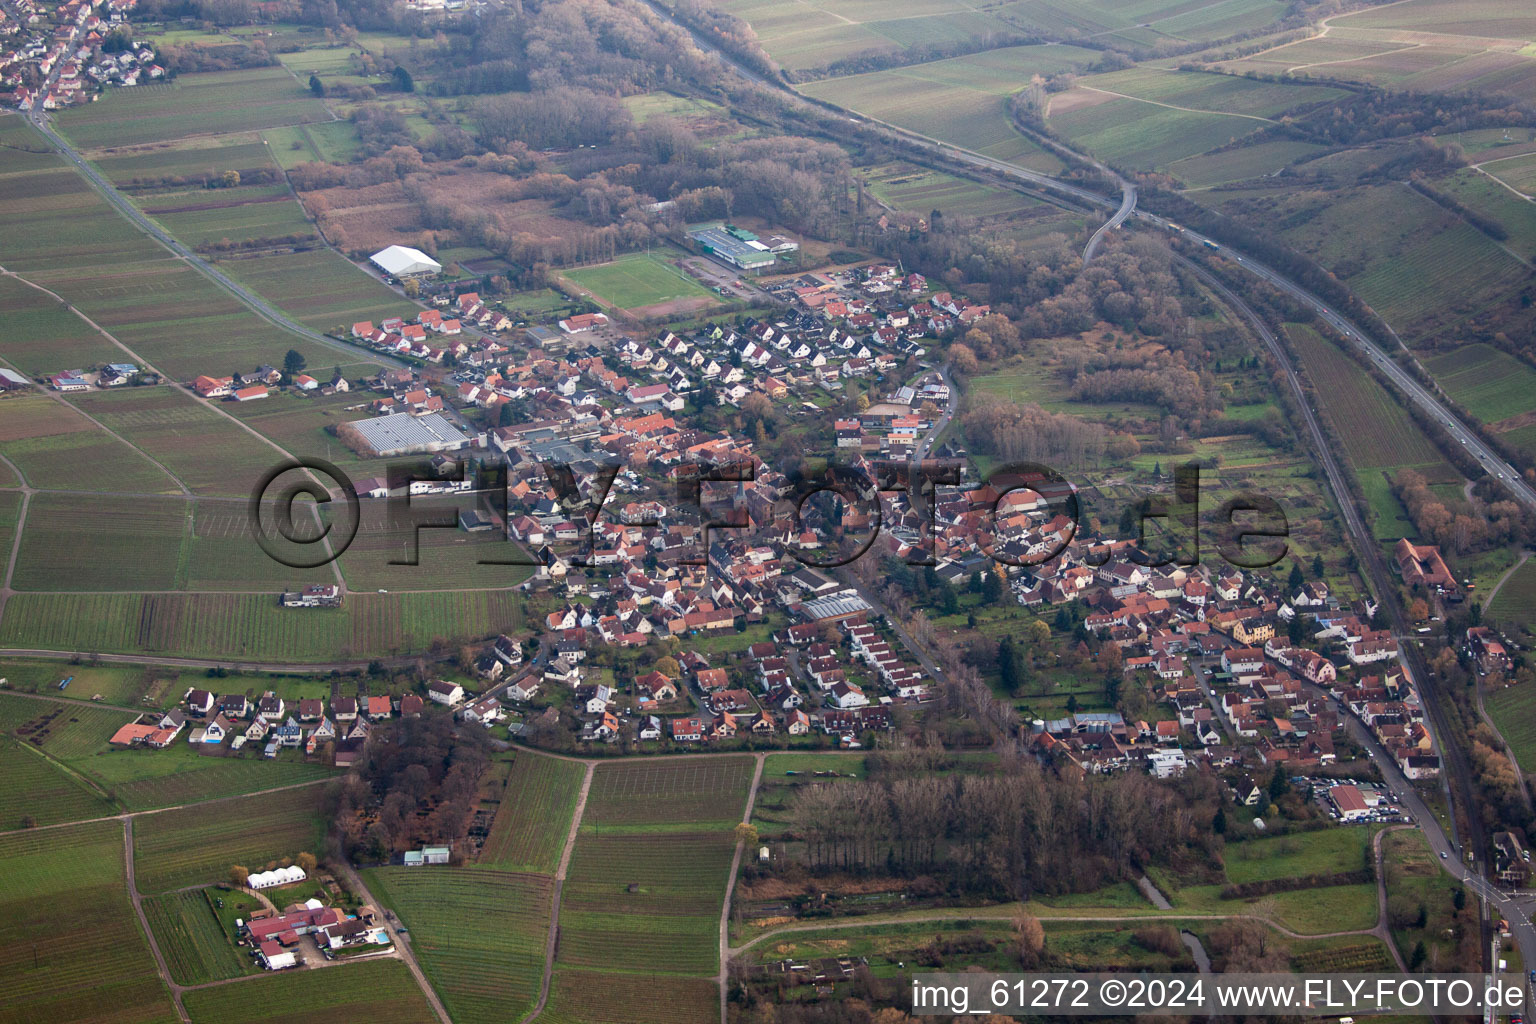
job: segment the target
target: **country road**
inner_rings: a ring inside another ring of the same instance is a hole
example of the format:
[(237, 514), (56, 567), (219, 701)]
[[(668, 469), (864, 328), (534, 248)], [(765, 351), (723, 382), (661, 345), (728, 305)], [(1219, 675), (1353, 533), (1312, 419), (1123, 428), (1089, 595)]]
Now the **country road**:
[(336, 340), (295, 321), (209, 263), (161, 228), (143, 213), (104, 177), (66, 140), (55, 131), (41, 107), (30, 114), (27, 120), (87, 181), (97, 193), (138, 228), (272, 325), (304, 339), (347, 355), (350, 362), (370, 362), (402, 367), (409, 365), (403, 361)]

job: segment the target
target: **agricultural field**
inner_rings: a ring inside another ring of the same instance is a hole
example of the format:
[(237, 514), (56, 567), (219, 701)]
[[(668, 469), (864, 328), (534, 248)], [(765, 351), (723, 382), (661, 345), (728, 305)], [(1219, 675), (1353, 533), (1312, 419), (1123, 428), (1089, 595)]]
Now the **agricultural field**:
[(608, 833), (619, 827), (639, 826), (638, 832), (661, 826), (683, 827), (706, 823), (723, 825), (725, 834), (740, 819), (754, 765), (749, 758), (712, 758), (692, 760), (604, 764), (597, 767), (583, 817), (583, 831), (591, 827)]
[(1011, 215), (1025, 210), (1039, 210), (1042, 204), (1019, 193), (910, 164), (898, 163), (869, 169), (866, 185), (869, 192), (878, 199), (900, 209), (926, 215), (935, 208), (949, 215), (986, 217)]
[(1066, 45), (1011, 47), (914, 66), (815, 82), (801, 87), (801, 91), (922, 134), (1045, 173), (1055, 173), (1063, 168), (1059, 160), (1012, 128), (1006, 108), (1007, 97), (1028, 85), (1033, 76), (1080, 70), (1098, 59), (1097, 52)]
[(189, 891), (169, 893), (144, 899), (143, 909), (175, 983), (190, 985), (238, 977), (255, 972), (255, 966), (235, 948), (210, 903), (212, 889), (197, 889)]
[(5, 993), (0, 1019), (7, 1024), (40, 1021), (56, 1024), (150, 1024), (176, 1020), (169, 994), (158, 976), (149, 948), (129, 901), (125, 882), (122, 822), (112, 821), (53, 830), (0, 836), (0, 870), (7, 882), (0, 890), (0, 919), (8, 923), (0, 938), (0, 990)]
[(408, 968), (398, 959), (382, 959), (348, 964), (325, 970), (284, 971), (262, 978), (187, 992), (183, 1001), (194, 1024), (268, 1024), (274, 1020), (273, 1008), (282, 1006), (282, 1024), (334, 1024), (338, 1021), (366, 1020), (371, 1024), (417, 1024), (434, 1019), (434, 1014)]
[(1395, 328), (1411, 348), (1456, 340), (1460, 324), (1469, 316), (1507, 298), (1529, 280), (1529, 269), (1474, 227), (1404, 185), (1382, 185), (1323, 191), (1297, 190), (1236, 190), (1198, 194), (1201, 202), (1218, 202), (1221, 211), (1254, 223), (1273, 224), (1283, 240), (1330, 269)]
[(112, 730), (92, 730), (96, 748), (69, 760), (69, 766), (79, 770), (102, 787), (127, 810), (145, 810), (249, 793), (305, 782), (317, 782), (333, 775), (335, 770), (325, 764), (305, 762), (297, 752), (287, 752), (276, 760), (264, 760), (254, 748), (241, 756), (203, 755), (186, 743), (178, 743), (163, 751), (103, 748)]
[(648, 834), (611, 832), (584, 822), (563, 890), (556, 973), (571, 968), (626, 974), (712, 975), (717, 969), (719, 916), (735, 842), (729, 826)]
[(680, 311), (693, 311), (715, 304), (715, 296), (701, 283), (673, 265), (667, 254), (629, 254), (612, 262), (563, 272), (562, 277), (579, 289), (590, 294), (603, 305), (621, 310), (637, 310), (666, 303)]
[[(245, 179), (274, 169), (272, 156), (260, 137), (249, 132), (214, 135), (205, 135), (174, 142), (163, 142), (95, 151), (94, 164), (112, 183), (132, 193), (147, 188), (196, 185), (200, 186), (233, 169)], [(218, 198), (228, 190), (208, 191), (208, 198)]]
[[(413, 316), (420, 308), (325, 246), (306, 251), (226, 260), (221, 263), (221, 269), (307, 326), (323, 332), (345, 333), (352, 323), (362, 320), (379, 320), (392, 316)], [(327, 366), (337, 358), (335, 354), (314, 361), (316, 366)]]
[[(494, 530), (471, 534), (457, 528), (458, 510), (474, 507), (473, 498), (456, 496), (444, 498), (413, 498), (411, 517), (424, 522), (436, 521), (454, 524), (448, 528), (413, 530), (390, 523), (390, 504), (382, 499), (363, 502), (357, 538), (338, 562), (350, 588), (361, 591), (384, 588), (390, 591), (491, 589), (514, 587), (532, 575), (533, 567), (532, 558), (522, 546)], [(391, 564), (412, 561), (416, 564)]]
[(1505, 242), (1508, 247), (1530, 261), (1536, 254), (1536, 204), (1514, 192), (1499, 179), (1472, 169), (1463, 169), (1448, 177), (1434, 181), (1434, 187), (1450, 195), (1468, 207), (1496, 222), (1508, 231), (1509, 237)]
[(20, 394), (0, 399), (0, 454), (18, 469), (29, 485), (36, 488), (85, 491), (104, 490), (173, 494), (179, 491), (176, 482), (124, 439), (109, 434), (63, 402), (42, 394)]
[(116, 812), (116, 807), (91, 786), (50, 761), (42, 754), (7, 734), (0, 737), (0, 775), (7, 782), (0, 794), (0, 832), (25, 827), (27, 822), (44, 825), (108, 816)]
[(727, 0), (719, 6), (750, 23), (757, 38), (772, 57), (790, 72), (820, 68), (838, 60), (870, 53), (890, 53), (925, 44), (979, 40), (1004, 34), (1071, 39), (1093, 37), (1122, 49), (1144, 48), (1162, 40), (1210, 41), (1262, 29), (1282, 16), (1286, 8), (1276, 0), (1221, 0), (1215, 4), (1192, 0), (1150, 0), (1133, 4), (1117, 4), (1103, 0), (1023, 0), (979, 7), (954, 0), (920, 4), (910, 0), (878, 4), (863, 0), (818, 0), (800, 5), (787, 5), (777, 0)]
[(1174, 161), (1165, 169), (1192, 188), (1204, 188), (1274, 174), (1292, 163), (1305, 160), (1324, 152), (1323, 147), (1294, 140), (1271, 140), (1209, 154), (1204, 153)]
[[(718, 920), (735, 842), (732, 830), (741, 814), (753, 766), (751, 759), (714, 759), (602, 765), (596, 769), (562, 897), (555, 986), (548, 1015), (555, 1020), (654, 1021), (654, 1006), (625, 1005), (611, 995), (644, 975), (648, 991), (658, 983), (669, 986), (666, 1020), (702, 1020), (717, 996), (713, 984), (704, 980), (718, 969)], [(577, 975), (591, 980), (579, 987), (566, 984)]]
[(1049, 121), (1052, 129), (1112, 166), (1138, 170), (1163, 169), (1176, 162), (1236, 142), (1263, 127), (1263, 120), (1203, 111), (1180, 110), (1080, 87), (1051, 100)]
[(538, 1018), (540, 1024), (696, 1024), (715, 1024), (718, 1020), (718, 987), (714, 979), (676, 977), (660, 974), (641, 980), (593, 971), (560, 968), (554, 972), (547, 1009)]
[(102, 499), (68, 494), (39, 493), (32, 496), (12, 583), (20, 590), (135, 591), (175, 590), (189, 511), (184, 499), (143, 497)]
[[(80, 393), (74, 400), (77, 407), (153, 457), (172, 472), (196, 494), (248, 499), (257, 481), (272, 468), (288, 460), (287, 454), (246, 430), (220, 410), (186, 392), (171, 388), (141, 388), (125, 390)], [(212, 449), (220, 454), (215, 460), (207, 456)], [(230, 373), (235, 367), (225, 367), (223, 372)]]
[[(1536, 769), (1536, 687), (1517, 684), (1490, 693), (1485, 697), (1484, 706), (1489, 716), (1494, 722), (1524, 772), (1529, 773)], [(1536, 577), (1536, 573), (1526, 573), (1525, 591), (1536, 590), (1531, 581)], [(1515, 585), (1517, 578), (1511, 578), (1505, 589)], [(1528, 601), (1524, 607), (1527, 611), (1536, 606)]]
[(318, 243), (319, 236), (286, 185), (251, 185), (213, 190), (203, 188), (157, 191), (138, 197), (138, 207), (176, 237), (194, 248), (213, 249), (250, 246)]
[(1434, 482), (1453, 482), (1461, 478), (1392, 395), (1331, 341), (1325, 339), (1309, 326), (1290, 324), (1285, 328), (1313, 385), (1320, 405), (1344, 448), (1361, 489), (1377, 516), (1376, 534), (1387, 540), (1414, 533), (1390, 488), (1389, 472), (1398, 468), (1412, 467)]
[(145, 893), (158, 893), (195, 884), (221, 882), (227, 877), (230, 866), (238, 863), (256, 872), (270, 863), (321, 849), (323, 825), (319, 810), (320, 787), (316, 786), (228, 800), (137, 817), (134, 830), (134, 857), (138, 889)]
[(1536, 370), (1510, 355), (1484, 344), (1462, 346), (1451, 353), (1426, 360), (1426, 367), (1450, 396), (1497, 433), (1500, 422), (1536, 410)]
[(304, 85), (283, 67), (264, 67), (255, 69), (182, 75), (173, 83), (158, 83), (127, 89), (109, 89), (99, 102), (68, 109), (56, 118), (64, 134), (81, 147), (112, 147), (178, 139), (194, 135), (240, 131), (331, 120), (323, 102), (312, 95)]
[(515, 752), (490, 832), (477, 860), (478, 866), (509, 871), (556, 872), (584, 773), (581, 764), (519, 750)]
[(312, 569), (296, 569), (272, 558), (258, 543), (251, 527), (248, 510), (244, 503), (229, 501), (198, 501), (193, 503), (193, 526), (186, 550), (184, 587), (189, 590), (262, 590), (271, 591), (296, 589), (304, 583), (334, 583), (334, 572), (328, 565)]
[(272, 594), (20, 594), (8, 601), (0, 628), (0, 645), (19, 648), (127, 653), (173, 653), (189, 657), (259, 658), (272, 664), (369, 660), (376, 657), (426, 648), (436, 637), (451, 641), (481, 639), (522, 628), (521, 596), (504, 591), (461, 591), (445, 593), (349, 594), (341, 609), (283, 609)]
[(1487, 611), (1488, 616), (1500, 622), (1522, 626), (1529, 631), (1536, 622), (1536, 561), (1528, 561), (1525, 565), (1516, 570), (1498, 591)]
[(23, 375), (34, 378), (67, 370), (126, 360), (124, 354), (77, 316), (65, 310), (56, 299), (11, 277), (0, 277), (0, 307), (7, 311), (7, 329), (0, 343), (0, 358)]
[(498, 1024), (523, 1018), (537, 999), (542, 979), (553, 886), (552, 878), (544, 875), (457, 868), (423, 870), (399, 866), (367, 870), (366, 883), (409, 929), (412, 948), (455, 1021), (464, 1024)]

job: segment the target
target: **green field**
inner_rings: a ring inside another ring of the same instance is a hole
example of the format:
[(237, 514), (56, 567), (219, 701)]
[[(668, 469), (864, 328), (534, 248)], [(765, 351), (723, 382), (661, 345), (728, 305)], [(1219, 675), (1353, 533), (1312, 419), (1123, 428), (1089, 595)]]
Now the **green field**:
[(248, 797), (140, 816), (134, 823), (134, 856), (138, 888), (145, 893), (156, 893), (192, 885), (206, 885), (224, 881), (231, 865), (241, 864), (253, 872), (263, 869), (270, 863), (305, 852), (320, 852), (323, 827), (318, 805), (322, 787), (314, 786)]
[[(1485, 697), (1485, 707), (1524, 772), (1529, 773), (1536, 771), (1536, 688), (1528, 685), (1509, 686)], [(1536, 590), (1536, 573), (1528, 573), (1527, 589)], [(1528, 601), (1524, 607), (1527, 612), (1536, 605)], [(1515, 580), (1511, 579), (1505, 589), (1514, 584)]]
[(522, 628), (522, 598), (506, 591), (463, 591), (446, 593), (349, 594), (341, 609), (286, 609), (278, 607), (275, 594), (21, 594), (10, 599), (0, 626), (0, 643), (14, 648), (129, 653), (174, 653), (190, 657), (259, 658), (275, 664), (367, 660), (381, 655), (424, 649), (435, 639), (458, 640), (482, 639)]
[(66, 404), (43, 394), (20, 394), (0, 400), (0, 453), (20, 470), (29, 485), (41, 489), (93, 491), (128, 491), (152, 494), (179, 492), (175, 481), (122, 438), (107, 433)]
[(900, 209), (927, 215), (935, 208), (949, 215), (985, 217), (1007, 215), (1041, 207), (1038, 202), (1022, 194), (909, 164), (894, 164), (871, 169), (867, 182), (868, 191), (877, 198)]
[(1480, 343), (1461, 347), (1452, 352), (1426, 361), (1426, 366), (1449, 395), (1484, 423), (1492, 425), (1507, 418), (1536, 410), (1536, 370), (1512, 356)]
[(188, 510), (185, 500), (174, 498), (111, 498), (112, 513), (104, 516), (101, 498), (42, 493), (33, 496), (15, 568), (14, 585), (22, 590), (121, 590), (137, 592), (174, 589)]
[(168, 893), (143, 900), (143, 908), (175, 983), (189, 985), (236, 977), (256, 971), (254, 965), (233, 946), (210, 902), (211, 890), (198, 889), (190, 891)]
[(1536, 620), (1536, 560), (1531, 560), (1514, 572), (1495, 595), (1492, 605), (1487, 610), (1488, 616), (1498, 621), (1523, 626), (1529, 629)]
[(1364, 827), (1338, 827), (1286, 836), (1279, 836), (1228, 844), (1223, 855), (1228, 880), (1235, 884), (1316, 875), (1325, 875), (1357, 871), (1367, 866), (1372, 829)]
[(22, 828), (26, 821), (44, 825), (102, 817), (115, 813), (116, 807), (87, 783), (68, 772), (25, 744), (7, 735), (0, 737), (0, 775), (8, 783), (0, 794), (0, 831)]
[[(284, 452), (260, 440), (212, 405), (176, 388), (140, 388), (128, 390), (79, 394), (74, 401), (80, 409), (138, 447), (175, 473), (194, 493), (248, 499), (261, 475), (288, 459)], [(211, 449), (219, 452), (218, 458), (207, 457)], [(236, 367), (225, 366), (226, 374)]]
[(613, 308), (631, 310), (681, 299), (700, 299), (713, 302), (714, 295), (699, 282), (671, 264), (664, 255), (634, 254), (609, 263), (564, 272), (564, 277), (580, 288), (591, 293), (601, 302)]
[(185, 1005), (194, 1024), (320, 1024), (365, 1020), (370, 1024), (421, 1024), (436, 1018), (408, 968), (400, 960), (386, 959), (344, 965), (330, 970), (284, 971), (268, 977), (191, 991), (184, 995)]
[(7, 328), (0, 342), (0, 358), (23, 375), (34, 377), (110, 362), (126, 361), (126, 355), (77, 317), (65, 310), (57, 300), (10, 277), (0, 277), (0, 307), (7, 311)]
[[(309, 327), (326, 333), (362, 320), (379, 320), (392, 316), (413, 316), (421, 309), (328, 248), (320, 247), (305, 251), (227, 260), (221, 263), (221, 269)], [(314, 362), (317, 367), (329, 366), (340, 358), (334, 352)]]
[(517, 750), (514, 755), (491, 829), (477, 861), (479, 866), (510, 871), (555, 873), (563, 850), (584, 772), (581, 764)]
[(170, 140), (195, 135), (237, 131), (330, 120), (329, 111), (292, 75), (280, 66), (246, 70), (183, 75), (173, 83), (158, 83), (127, 89), (109, 89), (99, 102), (71, 108), (58, 117), (61, 129), (77, 146), (108, 147)]
[(411, 945), (454, 1021), (464, 1024), (498, 1024), (522, 1019), (537, 999), (543, 974), (553, 882), (549, 876), (479, 869), (386, 867), (366, 871), (367, 883), (410, 931)]
[(1394, 539), (1412, 532), (1388, 486), (1386, 472), (1410, 466), (1437, 482), (1454, 481), (1460, 477), (1392, 395), (1331, 341), (1325, 339), (1309, 326), (1290, 324), (1286, 329), (1316, 392), (1318, 402), (1344, 449), (1365, 496), (1377, 515), (1377, 535)]
[(112, 821), (47, 831), (0, 836), (0, 872), (6, 880), (0, 894), (0, 990), (5, 993), (0, 1019), (7, 1024), (73, 1024), (129, 1024), (170, 1022), (176, 1020), (169, 994), (159, 978), (146, 940), (129, 902), (125, 881), (122, 822)]
[(1066, 39), (1091, 37), (1122, 49), (1136, 49), (1171, 40), (1208, 41), (1260, 30), (1278, 19), (1287, 9), (1277, 0), (1144, 0), (1134, 3), (1114, 3), (1109, 0), (1015, 0), (1006, 4), (975, 6), (958, 0), (873, 2), (869, 0), (815, 0), (793, 5), (777, 0), (727, 0), (719, 6), (750, 23), (755, 35), (775, 61), (792, 70), (818, 68), (841, 59), (873, 53), (891, 53), (922, 44), (980, 41), (1005, 33)]
[(1011, 47), (914, 66), (815, 82), (802, 87), (803, 92), (934, 138), (1049, 174), (1063, 169), (1059, 160), (1012, 128), (1006, 110), (1007, 97), (1030, 83), (1032, 76), (1079, 70), (1098, 58), (1094, 51), (1063, 45)]
[(750, 759), (603, 764), (597, 767), (563, 893), (556, 977), (600, 971), (607, 981), (573, 987), (557, 984), (550, 999), (553, 1019), (652, 1020), (641, 1006), (625, 1008), (597, 990), (604, 985), (623, 988), (631, 975), (672, 975), (689, 1001), (668, 1008), (687, 1020), (704, 1011), (704, 987), (697, 983), (718, 969), (718, 918), (735, 841), (731, 830), (740, 817), (753, 767)]
[(739, 821), (753, 768), (750, 758), (714, 758), (706, 760), (603, 764), (595, 772), (582, 823), (583, 832), (593, 827), (607, 833), (618, 827), (638, 826), (642, 830), (709, 823), (724, 825), (722, 831), (728, 834), (731, 825)]

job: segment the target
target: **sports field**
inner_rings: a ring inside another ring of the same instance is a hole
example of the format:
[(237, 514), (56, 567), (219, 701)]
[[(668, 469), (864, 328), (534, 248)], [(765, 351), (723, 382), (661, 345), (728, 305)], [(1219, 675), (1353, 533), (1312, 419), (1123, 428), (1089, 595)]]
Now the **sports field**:
[(609, 263), (567, 271), (562, 275), (580, 288), (590, 293), (605, 305), (615, 308), (629, 310), (682, 300), (701, 300), (707, 304), (714, 301), (714, 295), (699, 282), (672, 265), (668, 258), (659, 254), (633, 254)]

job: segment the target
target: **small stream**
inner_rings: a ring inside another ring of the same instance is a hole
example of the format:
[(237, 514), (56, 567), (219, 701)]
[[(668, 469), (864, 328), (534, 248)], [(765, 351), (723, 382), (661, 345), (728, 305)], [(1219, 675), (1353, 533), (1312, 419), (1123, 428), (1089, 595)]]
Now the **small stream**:
[[(1192, 932), (1182, 929), (1179, 936), (1190, 952), (1201, 974), (1208, 975), (1212, 973), (1211, 961), (1199, 938)], [(1159, 910), (1170, 911), (1174, 909), (1170, 902), (1147, 876), (1143, 875), (1137, 879), (1137, 885), (1144, 896)]]

